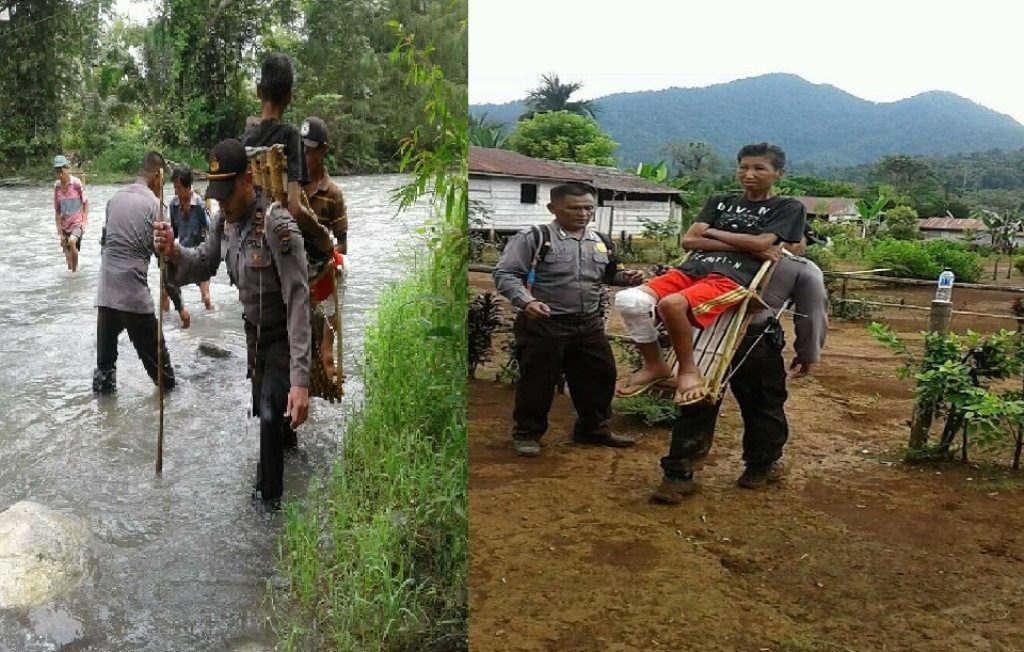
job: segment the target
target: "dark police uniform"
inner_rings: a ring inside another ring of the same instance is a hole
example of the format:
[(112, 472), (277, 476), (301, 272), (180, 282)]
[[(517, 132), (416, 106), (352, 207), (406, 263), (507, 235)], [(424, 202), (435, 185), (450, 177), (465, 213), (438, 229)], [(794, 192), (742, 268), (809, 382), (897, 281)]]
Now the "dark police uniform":
[[(753, 318), (731, 364), (729, 385), (740, 407), (744, 428), (742, 443), (744, 461), (748, 467), (767, 467), (780, 458), (789, 433), (785, 412), (787, 371), (783, 357), (784, 338), (781, 326), (766, 310)], [(775, 312), (791, 299), (794, 303), (795, 351), (803, 363), (818, 363), (828, 328), (828, 300), (821, 270), (811, 261), (798, 257), (784, 257), (776, 265), (762, 298)], [(722, 399), (715, 403), (704, 402), (682, 407), (672, 429), (670, 451), (660, 462), (667, 479), (687, 479), (707, 455), (711, 447)]]
[(277, 502), (283, 493), (283, 453), (286, 421), (284, 415), (291, 385), (308, 387), (310, 358), (309, 293), (303, 240), (298, 228), (285, 207), (278, 205), (266, 210), (258, 192), (243, 218), (234, 223), (224, 223), (223, 213), (218, 213), (208, 239), (195, 249), (181, 248), (176, 280), (181, 284), (207, 280), (216, 273), (221, 261), (221, 240), (226, 241), (226, 253), (223, 258), (233, 285), (237, 286), (243, 309), (248, 349), (249, 374), (252, 380), (253, 413), (260, 417), (260, 462), (257, 468), (256, 488), (264, 502)]
[(527, 229), (510, 240), (493, 272), (496, 288), (517, 308), (521, 309), (536, 299), (550, 306), (551, 314), (547, 319), (529, 319), (522, 311), (515, 319), (514, 329), (520, 377), (516, 387), (513, 438), (521, 440), (539, 440), (547, 430), (549, 412), (557, 382), (564, 372), (577, 415), (573, 438), (584, 440), (608, 435), (612, 399), (616, 377), (615, 363), (599, 311), (603, 284), (613, 284), (621, 267), (610, 245), (589, 227), (579, 239), (569, 235), (553, 220), (547, 227), (550, 234), (550, 248), (536, 266), (536, 277), (532, 290), (527, 288), (526, 281), (542, 238), (540, 229)]

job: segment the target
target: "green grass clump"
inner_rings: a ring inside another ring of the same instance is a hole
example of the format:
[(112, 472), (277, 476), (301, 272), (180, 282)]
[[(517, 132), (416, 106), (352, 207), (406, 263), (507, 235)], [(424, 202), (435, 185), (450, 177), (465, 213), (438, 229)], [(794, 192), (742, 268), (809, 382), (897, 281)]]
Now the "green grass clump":
[(424, 108), (428, 128), (416, 128), (401, 144), (403, 167), (412, 173), (412, 181), (395, 193), (403, 208), (431, 196), (433, 217), (421, 231), (424, 255), (411, 261), (409, 277), (385, 291), (364, 340), (364, 401), (346, 428), (342, 456), (328, 479), (314, 485), (305, 503), (287, 506), (285, 530), (281, 545), (280, 568), (289, 589), (283, 601), (275, 601), (277, 630), (283, 649), (308, 651), (409, 650), (432, 652), (467, 650), (467, 400), (468, 202), (466, 85), (449, 83), (429, 57), (432, 50), (416, 50), (413, 39), (393, 25), (401, 37), (392, 59), (408, 69), (410, 85), (427, 90)]

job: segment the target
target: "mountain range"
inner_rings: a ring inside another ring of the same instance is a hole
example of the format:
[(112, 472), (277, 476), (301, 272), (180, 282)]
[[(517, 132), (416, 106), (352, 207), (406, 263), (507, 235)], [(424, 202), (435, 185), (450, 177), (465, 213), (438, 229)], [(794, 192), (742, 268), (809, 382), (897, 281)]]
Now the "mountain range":
[[(596, 98), (598, 124), (620, 145), (616, 153), (621, 166), (666, 159), (665, 144), (669, 142), (704, 141), (714, 146), (727, 162), (743, 144), (768, 140), (782, 146), (795, 166), (840, 167), (872, 162), (885, 155), (902, 154), (940, 156), (963, 152), (1024, 148), (1024, 126), (1007, 116), (951, 92), (929, 91), (896, 102), (874, 103), (827, 84), (815, 84), (793, 74), (774, 73), (701, 88), (682, 88), (614, 94)], [(509, 131), (526, 108), (522, 102), (470, 105), (472, 115), (486, 114), (488, 120), (507, 123)]]

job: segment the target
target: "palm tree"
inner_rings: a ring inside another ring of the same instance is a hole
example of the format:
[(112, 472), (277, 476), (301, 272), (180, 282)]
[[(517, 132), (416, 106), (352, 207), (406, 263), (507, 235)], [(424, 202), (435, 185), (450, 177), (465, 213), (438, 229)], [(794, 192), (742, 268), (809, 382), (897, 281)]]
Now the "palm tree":
[(469, 141), (471, 145), (490, 148), (501, 148), (506, 138), (505, 130), (507, 125), (501, 122), (489, 121), (486, 112), (477, 116), (470, 113), (469, 120)]
[(530, 110), (520, 116), (519, 120), (531, 119), (535, 114), (554, 111), (565, 111), (594, 118), (598, 109), (593, 100), (569, 101), (572, 94), (580, 90), (583, 86), (582, 82), (576, 82), (562, 83), (556, 73), (541, 76), (541, 83), (539, 87), (529, 92), (525, 102)]

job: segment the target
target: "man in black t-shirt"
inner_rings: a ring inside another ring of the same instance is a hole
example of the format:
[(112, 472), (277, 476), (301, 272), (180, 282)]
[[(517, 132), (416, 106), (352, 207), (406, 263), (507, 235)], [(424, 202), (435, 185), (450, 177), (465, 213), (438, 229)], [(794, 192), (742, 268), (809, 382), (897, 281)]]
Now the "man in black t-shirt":
[[(243, 135), (242, 144), (246, 147), (260, 147), (283, 144), (287, 161), (287, 208), (300, 229), (307, 247), (307, 255), (313, 257), (318, 252), (325, 257), (334, 249), (328, 230), (319, 223), (314, 215), (302, 209), (301, 202), (302, 187), (309, 182), (305, 155), (300, 134), (292, 125), (283, 122), (283, 114), (291, 100), (294, 77), (291, 59), (281, 52), (268, 55), (261, 68), (261, 77), (257, 87), (257, 94), (261, 103), (260, 123)], [(272, 199), (263, 194), (267, 202)]]
[[(801, 203), (791, 198), (775, 196), (772, 187), (784, 173), (785, 153), (775, 145), (759, 143), (745, 146), (738, 153), (737, 179), (744, 189), (743, 195), (718, 195), (711, 197), (683, 238), (683, 246), (692, 253), (683, 265), (649, 281), (629, 294), (625, 291), (615, 298), (626, 325), (648, 318), (655, 305), (666, 327), (678, 360), (674, 401), (680, 405), (690, 405), (708, 399), (705, 383), (693, 359), (692, 331), (694, 327), (705, 328), (719, 315), (743, 299), (749, 286), (764, 260), (778, 261), (781, 242), (799, 242), (803, 233), (806, 211)], [(671, 370), (663, 359), (656, 337), (636, 342), (644, 364), (618, 391), (619, 396), (633, 395), (658, 382), (673, 382)]]

